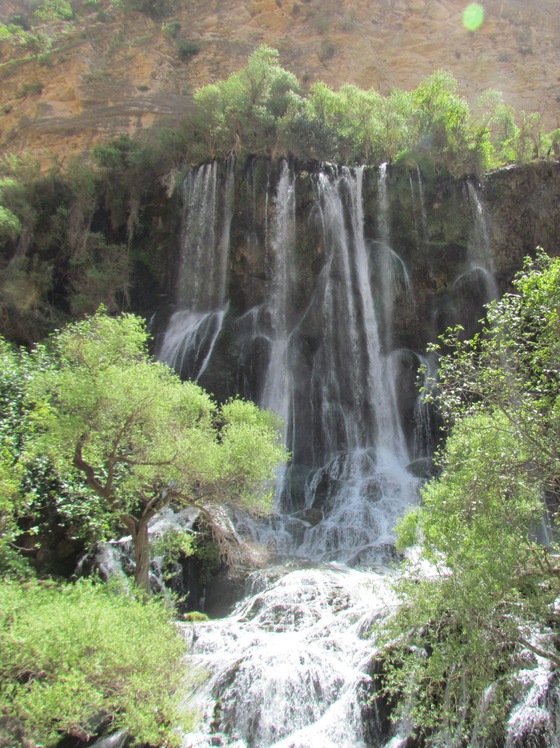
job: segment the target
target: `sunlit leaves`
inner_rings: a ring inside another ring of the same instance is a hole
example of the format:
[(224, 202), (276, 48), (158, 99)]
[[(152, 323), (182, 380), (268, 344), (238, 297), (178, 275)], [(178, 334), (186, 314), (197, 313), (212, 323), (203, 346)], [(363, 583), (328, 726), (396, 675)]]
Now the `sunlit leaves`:
[(384, 96), (374, 89), (365, 90), (348, 83), (335, 90), (322, 81), (314, 82), (305, 93), (294, 75), (280, 66), (278, 51), (261, 45), (249, 58), (247, 65), (224, 80), (204, 86), (193, 95), (199, 109), (194, 117), (195, 133), (207, 150), (206, 157), (224, 156), (232, 151), (237, 152), (292, 155), (305, 160), (310, 158), (348, 163), (376, 163), (404, 158), (427, 159), (436, 167), (458, 176), (483, 171), (516, 161), (526, 161), (535, 156), (545, 156), (559, 139), (545, 135), (538, 114), (521, 113), (521, 126), (516, 125), (513, 109), (506, 105), (498, 92), (488, 91), (481, 96), (472, 111), (464, 97), (460, 95), (457, 81), (450, 73), (440, 70), (424, 78), (416, 89), (409, 92), (396, 89)]
[(150, 360), (146, 352), (146, 332), (142, 322), (131, 314), (112, 319), (101, 312), (93, 317), (65, 328), (52, 338), (53, 366), (35, 375), (29, 387), (35, 402), (38, 428), (44, 430), (43, 447), (61, 467), (74, 465), (89, 475), (89, 482), (118, 520), (120, 514), (142, 514), (144, 507), (159, 508), (172, 499), (198, 505), (225, 502), (257, 503), (261, 484), (266, 484), (284, 455), (278, 436), (278, 425), (270, 414), (264, 413), (251, 403), (237, 400), (218, 408), (207, 393), (193, 382), (182, 382), (166, 365)]
[(178, 712), (179, 688), (188, 672), (183, 664), (184, 645), (177, 630), (169, 621), (169, 611), (158, 601), (138, 601), (124, 591), (82, 581), (75, 585), (4, 582), (0, 583), (0, 743), (8, 745), (25, 744), (56, 745), (63, 734), (84, 740), (110, 725), (111, 733), (125, 728), (136, 741), (164, 747), (176, 744), (177, 738), (173, 731), (182, 721)]
[[(402, 521), (399, 531), (401, 547), (422, 542), (421, 561), (433, 565), (428, 579), (412, 571), (398, 585), (404, 603), (384, 633), (388, 693), (398, 697), (419, 729), (429, 735), (428, 745), (438, 745), (452, 734), (459, 744), (474, 744), (474, 730), (482, 729), (490, 741), (501, 742), (501, 724), (511, 699), (515, 669), (535, 667), (531, 652), (559, 667), (554, 631), (558, 624), (555, 601), (560, 594), (555, 538), (557, 521), (560, 442), (560, 398), (558, 333), (560, 301), (560, 262), (539, 251), (535, 261), (528, 261), (514, 281), (515, 291), (489, 305), (487, 325), (471, 340), (463, 340), (461, 328), (449, 331), (442, 341), (438, 386), (426, 394), (438, 403), (450, 432), (439, 458), (440, 475), (427, 484), (422, 493), (423, 504)], [(545, 525), (551, 526), (547, 544), (541, 542)]]

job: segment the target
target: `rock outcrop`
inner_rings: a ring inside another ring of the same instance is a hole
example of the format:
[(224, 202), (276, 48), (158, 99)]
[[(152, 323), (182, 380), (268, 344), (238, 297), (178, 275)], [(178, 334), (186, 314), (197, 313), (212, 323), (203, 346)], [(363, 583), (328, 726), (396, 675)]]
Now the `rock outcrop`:
[[(0, 41), (1, 108), (0, 113), (0, 151), (15, 153), (30, 150), (46, 166), (89, 149), (91, 145), (124, 132), (133, 133), (161, 120), (176, 125), (192, 107), (192, 92), (199, 86), (222, 78), (245, 64), (248, 55), (262, 42), (279, 49), (283, 66), (295, 72), (304, 84), (320, 79), (335, 87), (347, 82), (386, 93), (393, 87), (413, 89), (423, 77), (438, 69), (447, 69), (459, 80), (460, 91), (471, 104), (487, 87), (503, 91), (506, 102), (518, 109), (540, 112), (547, 130), (560, 126), (558, 111), (560, 64), (556, 50), (560, 24), (556, 0), (485, 0), (485, 20), (477, 31), (468, 31), (462, 23), (467, 0), (230, 0), (176, 0), (171, 17), (154, 19), (140, 13), (124, 12), (108, 0), (73, 3), (78, 11), (72, 23), (60, 22), (49, 30), (55, 38), (52, 51), (41, 57), (8, 40)], [(29, 13), (30, 2), (11, 0), (0, 8), (0, 22), (6, 22), (17, 12)]]

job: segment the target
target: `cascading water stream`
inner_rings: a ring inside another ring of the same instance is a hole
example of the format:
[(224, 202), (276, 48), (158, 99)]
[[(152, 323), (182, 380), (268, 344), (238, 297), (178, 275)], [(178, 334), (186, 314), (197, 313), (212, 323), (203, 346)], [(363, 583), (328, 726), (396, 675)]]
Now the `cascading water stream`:
[[(319, 226), (324, 264), (308, 306), (298, 314), (290, 313), (291, 256), (298, 243), (295, 226), (293, 176), (285, 162), (281, 169), (267, 227), (270, 274), (265, 304), (246, 313), (238, 323), (244, 331), (241, 358), (261, 348), (268, 351), (260, 402), (284, 415), (295, 446), (293, 461), (307, 459), (303, 507), (266, 523), (239, 518), (238, 529), (249, 529), (254, 539), (292, 561), (261, 576), (261, 588), (253, 589), (226, 620), (197, 625), (191, 637), (194, 660), (211, 674), (197, 696), (206, 724), (200, 733), (185, 736), (183, 746), (229, 745), (239, 747), (355, 748), (381, 745), (380, 731), (368, 700), (374, 690), (369, 672), (373, 649), (368, 635), (374, 619), (384, 614), (393, 600), (385, 577), (366, 568), (378, 568), (394, 558), (392, 529), (396, 518), (416, 496), (419, 481), (406, 471), (409, 456), (398, 411), (389, 351), (383, 349), (371, 276), (375, 271), (370, 244), (364, 236), (363, 168), (316, 175), (313, 214)], [(312, 353), (307, 352), (306, 379), (301, 381), (301, 345), (309, 318), (320, 319), (320, 334)], [(294, 387), (308, 392), (307, 404), (300, 409), (291, 407)], [(394, 284), (383, 291), (387, 304), (394, 291)], [(294, 570), (294, 564), (315, 567)], [(360, 573), (347, 567), (362, 566)]]
[(469, 179), (466, 184), (466, 194), (472, 218), (467, 246), (467, 261), (465, 267), (455, 280), (451, 289), (451, 298), (455, 321), (449, 321), (451, 325), (463, 320), (470, 321), (464, 325), (467, 337), (471, 337), (477, 330), (478, 320), (484, 315), (484, 305), (498, 296), (498, 290), (494, 274), (494, 266), (489, 231), (482, 199), (476, 185)]
[(324, 568), (291, 571), (272, 569), (265, 575), (256, 576), (254, 593), (239, 604), (228, 619), (187, 628), (193, 650), (202, 652), (199, 663), (211, 671), (210, 680), (195, 704), (205, 716), (205, 722), (212, 725), (211, 734), (201, 732), (184, 737), (183, 748), (216, 745), (243, 747), (274, 746), (278, 748), (362, 748), (368, 745), (379, 745), (380, 733), (374, 710), (367, 698), (373, 693), (372, 678), (368, 671), (372, 658), (372, 649), (368, 634), (375, 621), (385, 615), (395, 600), (384, 575), (366, 574), (348, 569)]
[(287, 426), (289, 419), (290, 387), (290, 374), (286, 359), (286, 355), (289, 338), (288, 324), (290, 281), (290, 267), (295, 244), (295, 188), (294, 179), (287, 162), (283, 161), (274, 203), (274, 217), (271, 229), (271, 237), (268, 246), (272, 271), (272, 279), (268, 302), (268, 313), (270, 321), (270, 335), (271, 345), (269, 362), (265, 377), (261, 406), (277, 413)]
[(176, 292), (176, 304), (179, 308), (170, 319), (159, 352), (159, 358), (167, 363), (185, 378), (196, 380), (200, 378), (208, 366), (227, 311), (226, 286), (231, 223), (233, 215), (234, 191), (234, 159), (228, 160), (223, 203), (223, 219), (221, 233), (218, 226), (218, 170), (216, 162), (204, 165), (193, 171), (186, 179), (184, 185), (184, 205), (183, 226)]

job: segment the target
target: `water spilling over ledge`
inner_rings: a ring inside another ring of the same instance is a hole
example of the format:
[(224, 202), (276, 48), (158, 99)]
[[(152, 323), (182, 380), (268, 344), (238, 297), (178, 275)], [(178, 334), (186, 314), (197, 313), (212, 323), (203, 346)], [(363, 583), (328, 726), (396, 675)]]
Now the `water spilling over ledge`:
[(243, 173), (236, 172), (231, 161), (224, 170), (208, 164), (192, 172), (186, 180), (181, 257), (177, 275), (176, 306), (160, 346), (160, 356), (185, 376), (196, 378), (223, 397), (238, 393), (276, 411), (285, 420), (284, 436), (292, 457), (278, 481), (275, 515), (268, 520), (237, 517), (236, 532), (261, 546), (278, 565), (249, 577), (246, 595), (227, 618), (185, 627), (195, 660), (209, 675), (196, 697), (204, 720), (199, 733), (183, 736), (183, 747), (225, 745), (241, 748), (351, 746), (411, 746), (406, 725), (390, 727), (376, 694), (372, 625), (396, 604), (388, 582), (396, 556), (393, 544), (393, 524), (417, 497), (422, 477), (428, 476), (438, 425), (417, 381), (422, 366), (433, 376), (435, 363), (425, 349), (448, 325), (461, 323), (471, 332), (483, 313), (483, 305), (497, 294), (487, 213), (479, 186), (470, 181), (453, 187), (446, 210), (454, 214), (454, 239), (441, 241), (441, 201), (433, 186), (425, 184), (418, 166), (406, 176), (406, 190), (391, 182), (390, 170), (326, 166), (311, 173), (296, 174), (289, 163), (251, 162)]

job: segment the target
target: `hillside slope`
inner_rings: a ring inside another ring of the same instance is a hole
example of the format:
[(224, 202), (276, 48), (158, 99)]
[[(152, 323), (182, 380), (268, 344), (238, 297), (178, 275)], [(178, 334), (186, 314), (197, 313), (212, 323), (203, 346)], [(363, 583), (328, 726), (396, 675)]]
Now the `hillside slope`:
[[(386, 93), (393, 87), (413, 89), (422, 77), (439, 68), (449, 70), (459, 81), (460, 91), (471, 103), (486, 87), (502, 90), (507, 101), (518, 109), (540, 112), (548, 130), (560, 126), (560, 56), (557, 45), (560, 28), (557, 0), (485, 0), (485, 22), (475, 33), (463, 26), (464, 0), (177, 0), (169, 17), (154, 19), (142, 13), (123, 10), (109, 0), (77, 0), (72, 22), (57, 21), (46, 29), (53, 39), (53, 49), (46, 55), (37, 55), (10, 39), (0, 41), (0, 152), (19, 154), (28, 149), (45, 165), (88, 150), (94, 142), (150, 126), (157, 120), (177, 123), (192, 106), (192, 92), (200, 85), (222, 78), (245, 64), (248, 55), (262, 42), (279, 49), (283, 66), (295, 72), (304, 83), (321, 79), (334, 86), (349, 82)], [(0, 22), (7, 23), (16, 12), (30, 17), (33, 0), (6, 0), (0, 9)]]

